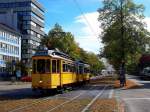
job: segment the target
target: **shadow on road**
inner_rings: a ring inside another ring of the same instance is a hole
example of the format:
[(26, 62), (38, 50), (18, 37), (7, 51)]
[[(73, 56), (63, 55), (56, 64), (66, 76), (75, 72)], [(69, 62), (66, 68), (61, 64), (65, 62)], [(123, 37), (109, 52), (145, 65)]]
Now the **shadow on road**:
[(21, 88), (23, 89), (19, 89), (7, 90), (0, 90), (0, 98), (1, 102), (3, 100), (15, 100), (19, 99), (17, 100), (22, 99), (28, 99), (33, 98), (31, 99), (43, 97), (40, 93), (37, 92), (37, 93), (32, 92), (31, 88)]
[[(49, 91), (50, 94), (43, 94), (39, 91), (33, 92), (31, 88), (22, 88), (20, 89), (4, 90), (0, 90), (0, 101), (11, 100), (27, 99), (34, 99), (41, 98), (49, 96), (54, 96), (60, 93), (56, 92), (53, 92), (52, 95)], [(102, 90), (104, 87), (104, 85), (83, 85), (85, 86), (80, 86), (73, 88), (72, 92), (73, 91), (78, 91), (82, 90), (86, 91), (87, 89), (87, 92), (94, 90)], [(110, 90), (111, 88), (111, 86), (110, 86), (105, 89), (106, 90)], [(67, 92), (65, 90), (65, 93), (69, 92), (71, 91), (67, 91)]]
[[(150, 77), (146, 77), (136, 76), (129, 76), (129, 80), (130, 78), (133, 79), (137, 80), (138, 83), (142, 85), (141, 86), (139, 89), (150, 89)], [(136, 89), (138, 89), (137, 87)]]

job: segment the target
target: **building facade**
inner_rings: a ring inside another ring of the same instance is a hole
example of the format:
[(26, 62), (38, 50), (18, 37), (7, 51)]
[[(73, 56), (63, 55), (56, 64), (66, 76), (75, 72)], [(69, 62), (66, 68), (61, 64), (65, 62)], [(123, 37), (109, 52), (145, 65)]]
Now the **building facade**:
[(17, 32), (13, 29), (4, 24), (0, 24), (0, 72), (4, 72), (8, 71), (7, 62), (9, 62), (16, 61), (14, 62), (21, 60), (21, 34)]
[[(1, 22), (5, 23), (19, 31), (22, 35), (21, 55), (22, 61), (26, 66), (31, 67), (31, 58), (32, 56), (35, 52), (37, 48), (40, 44), (40, 42), (44, 35), (45, 35), (44, 30), (44, 9), (42, 5), (41, 7), (41, 4), (36, 1), (38, 0), (0, 0), (0, 22), (3, 21)], [(6, 19), (7, 17), (9, 18), (10, 16), (12, 17), (10, 21), (10, 19)], [(5, 19), (4, 19), (1, 17), (5, 17)]]

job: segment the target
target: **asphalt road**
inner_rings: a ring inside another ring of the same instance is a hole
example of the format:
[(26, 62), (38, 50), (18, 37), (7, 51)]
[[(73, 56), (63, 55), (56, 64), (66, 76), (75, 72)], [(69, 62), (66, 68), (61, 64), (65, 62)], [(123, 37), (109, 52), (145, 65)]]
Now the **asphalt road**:
[[(37, 96), (38, 94), (39, 98), (41, 94), (39, 93), (41, 92), (34, 93), (36, 92), (33, 92), (31, 88), (31, 84), (23, 84), (21, 85), (0, 85), (0, 97), (4, 97), (3, 96), (11, 98), (25, 98), (35, 96)], [(89, 93), (91, 94), (89, 95), (94, 95), (94, 96), (106, 85), (94, 85), (92, 86), (91, 85), (87, 86), (79, 87), (72, 91), (71, 92), (73, 94), (77, 93), (77, 94), (81, 92), (82, 91), (86, 91), (86, 93), (84, 96), (85, 98), (87, 93), (88, 94)], [(108, 86), (106, 90), (105, 90), (103, 95), (101, 96), (104, 98), (111, 98), (113, 93), (112, 94), (113, 90), (112, 92), (112, 87)], [(63, 94), (58, 95), (61, 96), (59, 97), (73, 97), (70, 95), (68, 96), (68, 94), (69, 92), (67, 92)], [(56, 95), (58, 94), (56, 94), (50, 97), (54, 97)]]
[(125, 107), (125, 112), (150, 112), (150, 81), (148, 81), (142, 80), (137, 77), (131, 76), (127, 77), (136, 81), (142, 85), (143, 86), (137, 89), (130, 89), (126, 90), (122, 89), (119, 89), (115, 91), (117, 98), (124, 103)]
[(4, 97), (13, 98), (19, 99), (28, 97), (33, 96), (34, 92), (33, 94), (31, 87), (31, 84), (8, 84), (10, 83), (5, 84), (5, 81), (3, 85), (1, 81), (0, 90), (0, 97)]
[[(79, 87), (72, 91), (66, 92), (63, 94), (57, 94), (50, 96), (43, 96), (39, 93), (32, 92), (31, 85), (31, 84), (12, 85), (7, 84), (1, 84), (0, 87), (0, 98), (5, 98), (6, 96), (6, 103), (4, 100), (4, 105), (13, 101), (13, 102), (17, 103), (17, 105), (20, 105), (20, 107), (13, 107), (6, 108), (6, 111), (9, 112), (11, 109), (11, 111), (21, 107), (25, 105), (23, 104), (22, 106), (22, 101), (24, 101), (28, 102), (27, 105), (30, 104), (32, 104), (32, 98), (34, 102), (37, 98), (42, 102), (40, 103), (34, 106), (40, 105), (38, 106), (42, 106), (43, 103), (41, 103), (46, 101), (42, 101), (42, 99), (48, 99), (47, 102), (50, 102), (51, 99), (58, 100), (64, 100), (64, 102), (68, 102), (69, 101), (73, 98), (75, 101), (71, 103), (66, 103), (63, 107), (63, 108), (62, 112), (78, 112), (83, 110), (83, 112), (85, 107), (85, 111), (88, 110), (89, 107), (86, 108), (86, 107), (92, 100), (93, 102), (97, 99), (105, 99), (112, 98), (113, 96), (113, 91), (112, 87), (104, 85), (88, 85), (90, 84), (80, 87)], [(0, 100), (0, 108), (3, 108), (3, 101), (1, 102)], [(36, 110), (33, 110), (34, 107), (30, 108), (27, 108), (33, 112)], [(59, 108), (58, 108), (54, 111), (56, 112), (60, 112)], [(23, 110), (19, 110), (19, 112), (23, 112), (27, 110), (24, 109)], [(47, 110), (47, 107), (43, 107), (44, 111)], [(50, 106), (48, 109), (53, 110)], [(75, 107), (74, 106), (74, 105), (78, 106), (77, 108)], [(18, 103), (20, 100), (20, 104), (18, 104)], [(61, 106), (61, 101), (60, 104)], [(83, 103), (85, 104), (80, 104)], [(53, 108), (55, 107), (54, 105)], [(104, 88), (104, 92), (103, 90)], [(29, 98), (29, 102), (28, 100)], [(78, 111), (77, 109), (78, 107)], [(37, 109), (36, 111), (38, 111)], [(5, 112), (4, 110), (3, 112)], [(12, 99), (14, 100), (11, 100)], [(81, 101), (83, 102), (80, 102)], [(81, 105), (83, 106), (80, 106)], [(62, 110), (62, 107), (61, 108)]]

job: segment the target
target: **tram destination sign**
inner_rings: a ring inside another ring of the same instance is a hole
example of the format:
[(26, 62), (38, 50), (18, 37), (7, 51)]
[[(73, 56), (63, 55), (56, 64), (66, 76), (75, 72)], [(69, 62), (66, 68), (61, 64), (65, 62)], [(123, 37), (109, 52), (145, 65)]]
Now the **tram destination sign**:
[(48, 50), (40, 50), (42, 51), (37, 51), (35, 54), (35, 56), (44, 56), (48, 55)]

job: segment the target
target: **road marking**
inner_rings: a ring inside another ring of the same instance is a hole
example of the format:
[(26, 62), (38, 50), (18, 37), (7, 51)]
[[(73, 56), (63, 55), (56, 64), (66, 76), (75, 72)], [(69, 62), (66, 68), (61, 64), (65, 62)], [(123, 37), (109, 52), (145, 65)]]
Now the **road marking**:
[(113, 97), (114, 89), (111, 89), (110, 94), (109, 92), (109, 97), (107, 98), (111, 99)]
[(81, 112), (86, 112), (88, 109), (98, 98), (99, 97), (101, 96), (107, 86), (105, 86), (101, 92), (95, 97), (93, 99)]
[(147, 100), (145, 99), (150, 100), (149, 96), (148, 98), (122, 98), (125, 100)]
[[(56, 107), (53, 108), (45, 112), (49, 112), (54, 110), (62, 106), (63, 105), (72, 101), (79, 97), (87, 91), (84, 91), (81, 93), (77, 96), (76, 96), (69, 100), (64, 102), (64, 103), (61, 104), (56, 106)], [(93, 86), (89, 88), (89, 90), (95, 87), (93, 87)]]

